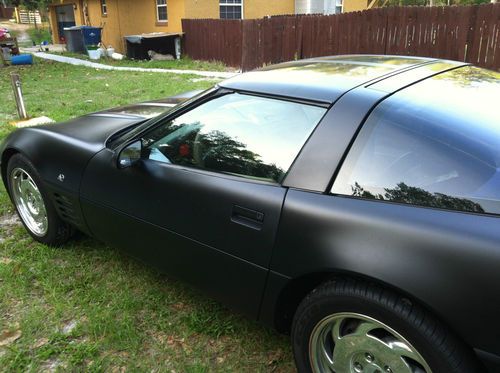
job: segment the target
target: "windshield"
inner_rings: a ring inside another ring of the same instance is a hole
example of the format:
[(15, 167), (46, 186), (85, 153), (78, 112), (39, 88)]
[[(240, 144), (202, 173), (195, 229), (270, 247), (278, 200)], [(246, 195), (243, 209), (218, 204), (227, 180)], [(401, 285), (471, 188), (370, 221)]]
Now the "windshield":
[(114, 148), (136, 137), (150, 127), (162, 120), (169, 115), (173, 114), (201, 98), (209, 95), (216, 91), (219, 87), (212, 87), (196, 95), (182, 103), (179, 104), (172, 108), (166, 108), (165, 113), (155, 117), (139, 123), (139, 124), (120, 132), (111, 138), (108, 142), (107, 147)]

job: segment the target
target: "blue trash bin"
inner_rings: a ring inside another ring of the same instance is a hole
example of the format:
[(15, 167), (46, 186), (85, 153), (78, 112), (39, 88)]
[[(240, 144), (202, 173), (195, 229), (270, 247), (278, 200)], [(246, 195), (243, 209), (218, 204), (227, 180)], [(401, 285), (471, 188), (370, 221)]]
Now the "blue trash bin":
[(94, 45), (94, 46), (98, 45), (101, 41), (101, 33), (102, 29), (100, 27), (84, 26), (80, 26), (80, 28), (82, 32), (84, 40), (84, 44), (87, 46)]

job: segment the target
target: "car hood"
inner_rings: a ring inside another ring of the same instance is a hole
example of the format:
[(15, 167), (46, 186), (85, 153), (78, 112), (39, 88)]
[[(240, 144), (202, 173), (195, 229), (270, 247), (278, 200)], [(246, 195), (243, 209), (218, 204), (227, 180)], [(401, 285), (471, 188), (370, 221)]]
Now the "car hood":
[[(154, 113), (162, 114), (170, 110), (178, 104), (197, 94), (199, 92), (189, 92), (182, 95), (154, 101), (107, 110), (83, 116), (66, 122), (41, 126), (22, 128), (11, 133), (0, 145), (0, 161), (8, 160), (8, 155), (17, 152), (21, 152), (32, 162), (44, 181), (68, 192), (74, 194), (78, 192), (82, 175), (89, 160), (96, 154), (104, 149), (108, 140), (120, 131), (129, 130), (151, 118)], [(2, 176), (5, 182), (5, 166), (2, 164)], [(60, 175), (64, 175), (64, 183), (58, 179)]]
[(110, 117), (119, 116), (138, 117), (144, 119), (150, 119), (167, 112), (177, 105), (201, 93), (203, 91), (195, 90), (196, 91), (191, 91), (178, 95), (162, 99), (156, 100), (114, 108), (91, 114), (92, 115), (103, 116)]
[(183, 94), (158, 100), (123, 106), (89, 114), (66, 122), (40, 126), (32, 129), (38, 131), (50, 132), (54, 137), (66, 138), (66, 141), (76, 141), (95, 151), (102, 149), (105, 145), (109, 138), (118, 132), (132, 128), (150, 119), (165, 113), (171, 110), (177, 105), (200, 93), (200, 91), (191, 91)]

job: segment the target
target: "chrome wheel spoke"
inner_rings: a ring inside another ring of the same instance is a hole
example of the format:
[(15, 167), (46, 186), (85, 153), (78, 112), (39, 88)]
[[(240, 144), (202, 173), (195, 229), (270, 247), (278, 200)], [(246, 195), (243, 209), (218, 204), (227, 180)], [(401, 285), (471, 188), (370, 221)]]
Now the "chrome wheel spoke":
[(372, 322), (367, 321), (363, 321), (361, 322), (360, 322), (355, 331), (353, 334), (362, 337), (366, 337), (372, 331), (378, 328), (378, 326)]
[(400, 358), (399, 359), (395, 359), (391, 361), (390, 365), (389, 365), (392, 372), (410, 373), (414, 372), (410, 366), (404, 359)]
[(388, 346), (394, 355), (410, 358), (420, 363), (420, 356), (410, 347), (405, 343), (400, 341), (396, 341), (388, 343)]
[(334, 363), (331, 356), (328, 352), (329, 351), (323, 350), (321, 356), (321, 357), (323, 364), (324, 367), (328, 368), (328, 371), (333, 372), (335, 372)]
[(340, 340), (341, 336), (340, 335), (340, 330), (342, 323), (343, 322), (335, 322), (332, 328), (332, 335), (333, 339), (335, 342), (339, 340)]
[(23, 178), (23, 174), (20, 174), (20, 175), (16, 177), (17, 183), (17, 189), (19, 193), (23, 193), (23, 191), (25, 187), (26, 183), (24, 179)]
[(48, 219), (45, 204), (39, 188), (29, 174), (21, 168), (15, 168), (10, 175), (10, 183), (14, 202), (21, 218), (30, 231), (37, 236), (43, 236), (47, 233), (48, 227)]
[(349, 371), (350, 361), (349, 363), (350, 354), (349, 347), (345, 341), (346, 340), (340, 340), (335, 346), (333, 353), (333, 367), (335, 372), (345, 372)]
[(413, 373), (418, 372), (432, 373), (430, 367), (414, 347), (400, 334), (383, 323), (364, 315), (351, 313), (338, 313), (327, 317), (318, 323), (312, 332), (309, 344), (310, 361), (313, 372), (333, 372), (337, 373), (376, 372)]

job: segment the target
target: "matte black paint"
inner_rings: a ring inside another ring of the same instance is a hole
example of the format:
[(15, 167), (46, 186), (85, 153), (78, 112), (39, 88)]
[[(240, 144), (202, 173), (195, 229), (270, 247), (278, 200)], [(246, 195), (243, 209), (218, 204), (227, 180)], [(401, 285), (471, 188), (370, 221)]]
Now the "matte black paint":
[(333, 103), (346, 92), (360, 85), (396, 74), (432, 62), (432, 59), (410, 57), (406, 58), (389, 56), (372, 56), (372, 62), (367, 61), (368, 56), (344, 56), (310, 59), (273, 65), (263, 69), (233, 77), (219, 84), (222, 87), (241, 91), (300, 99), (329, 103)]
[(449, 70), (467, 65), (450, 61), (431, 61), (426, 63), (382, 79), (378, 79), (352, 88), (347, 92), (341, 95), (318, 126), (314, 134), (304, 147), (282, 185), (301, 189), (319, 192), (324, 192), (327, 188), (340, 165), (346, 152), (367, 115), (376, 104), (391, 94), (415, 82)]
[[(290, 286), (317, 274), (350, 275), (368, 278), (399, 290), (415, 301), (419, 301), (439, 317), (478, 352), (478, 356), (491, 362), (491, 371), (495, 371), (495, 355), (500, 355), (500, 328), (496, 327), (500, 306), (497, 288), (500, 281), (500, 220), (495, 217), (329, 195), (327, 191), (363, 121), (377, 103), (398, 90), (446, 70), (458, 68), (464, 64), (424, 59), (368, 56), (349, 56), (338, 58), (325, 58), (286, 64), (232, 79), (219, 85), (231, 89), (326, 103), (332, 106), (298, 156), (283, 184), (277, 185), (142, 160), (132, 167), (119, 169), (116, 164), (118, 148), (106, 148), (106, 141), (114, 134), (145, 122), (136, 109), (131, 107), (97, 113), (62, 124), (15, 131), (0, 147), (4, 182), (6, 161), (13, 151), (23, 152), (34, 164), (51, 190), (68, 198), (83, 223), (79, 228), (205, 290), (218, 299), (266, 323), (276, 326), (285, 311), (280, 303)], [(312, 74), (329, 75), (321, 69), (344, 64), (349, 65), (347, 70), (362, 66), (375, 68), (361, 77), (350, 74), (336, 76), (317, 87), (306, 79), (298, 79), (301, 71), (314, 70)], [(168, 101), (140, 104), (146, 106), (169, 105)], [(60, 172), (66, 175), (63, 183), (56, 181)], [(195, 101), (177, 112), (183, 112), (199, 102)], [(154, 119), (138, 128), (155, 124)]]
[(472, 346), (491, 351), (500, 351), (500, 328), (485, 328), (485, 320), (494, 320), (500, 312), (497, 287), (500, 280), (500, 239), (499, 218), (495, 217), (351, 198), (314, 194), (290, 189), (283, 211), (279, 233), (271, 266), (272, 270), (290, 278), (296, 278), (310, 273), (328, 271), (343, 273), (357, 273), (393, 286), (419, 300), (444, 320)]
[[(244, 179), (197, 171), (150, 160), (142, 160), (137, 166), (119, 170), (113, 162), (113, 151), (105, 150), (92, 159), (83, 178), (81, 190), (82, 206), (91, 231), (95, 236), (121, 247), (126, 243), (132, 255), (145, 259), (199, 286), (213, 288), (211, 292), (219, 298), (256, 318), (259, 304), (274, 242), (286, 189), (275, 185), (248, 182)], [(252, 227), (252, 215), (241, 212), (243, 207), (261, 213), (260, 222), (255, 218)], [(108, 232), (108, 221), (124, 225), (115, 234)], [(186, 242), (178, 243), (182, 236)], [(217, 282), (217, 286), (210, 286), (211, 282)], [(129, 242), (141, 242), (138, 246)]]

